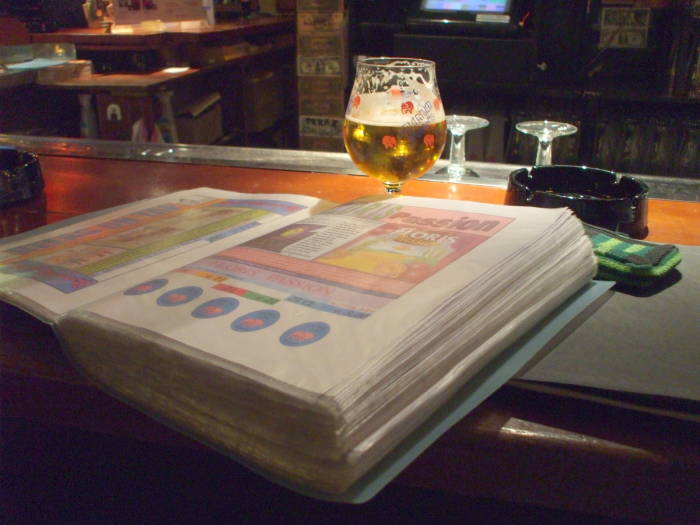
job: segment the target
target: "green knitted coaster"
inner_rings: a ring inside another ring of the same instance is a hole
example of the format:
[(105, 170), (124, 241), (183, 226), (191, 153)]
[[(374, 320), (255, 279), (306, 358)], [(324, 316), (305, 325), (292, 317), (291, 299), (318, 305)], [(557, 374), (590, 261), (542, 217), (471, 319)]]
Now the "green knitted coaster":
[(676, 246), (668, 244), (658, 244), (631, 239), (621, 234), (608, 230), (585, 224), (585, 230), (591, 241), (599, 263), (597, 279), (606, 280), (613, 280), (629, 286), (644, 287), (652, 285), (676, 266), (681, 260), (681, 254)]

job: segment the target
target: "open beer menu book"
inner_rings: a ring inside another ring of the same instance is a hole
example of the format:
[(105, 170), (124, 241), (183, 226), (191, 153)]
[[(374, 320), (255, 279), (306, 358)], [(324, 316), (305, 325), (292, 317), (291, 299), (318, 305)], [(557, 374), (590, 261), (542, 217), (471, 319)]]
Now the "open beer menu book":
[(597, 262), (580, 222), (566, 209), (544, 209), (403, 196), (380, 200), (361, 200), (331, 207), (314, 198), (294, 195), (243, 194), (200, 188), (128, 205), (60, 227), (10, 239), (0, 244), (0, 297), (53, 324), (66, 352), (98, 385), (162, 421), (280, 479), (330, 495), (346, 491), (500, 353), (590, 281)]

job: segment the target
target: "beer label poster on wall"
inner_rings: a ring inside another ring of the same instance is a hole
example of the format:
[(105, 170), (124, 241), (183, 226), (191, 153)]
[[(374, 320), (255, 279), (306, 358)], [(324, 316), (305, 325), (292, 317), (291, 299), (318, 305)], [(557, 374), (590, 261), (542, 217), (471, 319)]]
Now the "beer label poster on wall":
[(142, 22), (159, 20), (163, 22), (174, 22), (206, 19), (206, 12), (203, 0), (112, 0), (113, 15), (116, 24), (138, 24)]

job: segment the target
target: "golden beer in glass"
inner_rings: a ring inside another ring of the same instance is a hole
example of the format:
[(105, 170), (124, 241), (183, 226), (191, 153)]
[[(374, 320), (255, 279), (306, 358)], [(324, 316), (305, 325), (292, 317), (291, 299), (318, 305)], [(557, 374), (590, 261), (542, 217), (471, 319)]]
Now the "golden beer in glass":
[(346, 112), (343, 133), (346, 148), (352, 160), (362, 172), (383, 182), (387, 193), (399, 193), (405, 181), (419, 177), (431, 168), (440, 157), (445, 145), (447, 132), (444, 112), (435, 77), (435, 63), (427, 60), (406, 58), (365, 58), (358, 61), (355, 80)]

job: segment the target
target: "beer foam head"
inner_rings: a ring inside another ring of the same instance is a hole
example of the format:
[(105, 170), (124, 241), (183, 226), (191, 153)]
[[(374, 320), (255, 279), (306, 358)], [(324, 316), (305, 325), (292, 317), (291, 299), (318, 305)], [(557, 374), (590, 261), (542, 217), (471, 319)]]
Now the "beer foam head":
[(425, 125), (445, 121), (445, 114), (439, 97), (427, 90), (421, 95), (412, 92), (408, 93), (397, 89), (392, 94), (391, 90), (381, 93), (359, 94), (353, 93), (350, 98), (346, 113), (346, 118), (363, 124), (392, 126), (415, 125)]
[(435, 62), (412, 58), (370, 57), (358, 61), (356, 75), (346, 113), (346, 118), (368, 124), (397, 126), (430, 124), (443, 121), (445, 117), (435, 79)]

